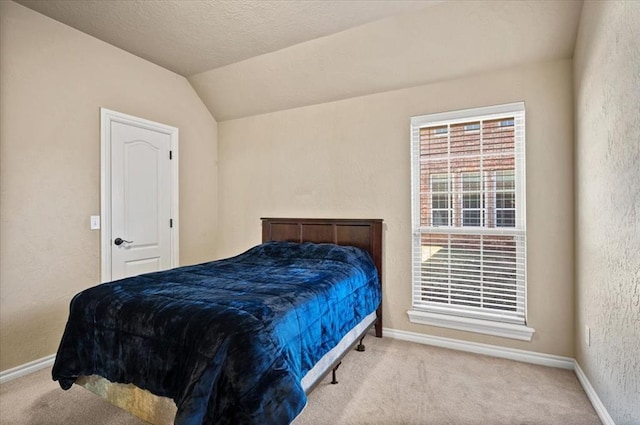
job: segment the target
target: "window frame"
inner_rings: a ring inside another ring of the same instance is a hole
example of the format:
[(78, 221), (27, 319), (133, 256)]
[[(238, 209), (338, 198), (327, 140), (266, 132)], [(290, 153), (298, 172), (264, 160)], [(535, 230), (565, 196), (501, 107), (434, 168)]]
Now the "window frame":
[[(526, 268), (526, 199), (524, 190), (526, 186), (524, 147), (525, 143), (525, 112), (524, 101), (508, 104), (412, 117), (410, 126), (412, 159), (411, 163), (412, 193), (413, 274), (412, 279), (413, 302), (408, 314), (410, 322), (445, 327), (530, 341), (535, 330), (527, 325)], [(498, 120), (498, 128), (504, 128), (503, 123), (509, 118), (514, 120), (514, 165), (515, 227), (497, 227), (495, 179), (493, 185), (485, 181), (490, 178), (481, 166), (478, 172), (480, 173), (481, 227), (464, 226), (463, 190), (456, 191), (452, 187), (452, 182), (457, 176), (462, 190), (462, 173), (453, 173), (448, 169), (450, 196), (449, 228), (429, 226), (421, 226), (420, 205), (420, 128), (446, 126), (449, 131), (442, 135), (450, 138), (452, 125), (479, 121), (480, 125), (481, 141), (485, 131), (483, 122)], [(523, 277), (517, 281), (515, 294), (522, 294), (523, 301), (518, 301), (517, 317), (501, 317), (500, 314), (468, 312), (456, 305), (443, 303), (439, 305), (424, 300), (423, 283), (420, 278), (422, 263), (422, 236), (431, 233), (442, 234), (462, 234), (468, 231), (472, 234), (483, 235), (504, 234), (514, 236), (522, 263)], [(460, 210), (459, 217), (455, 210), (459, 203)], [(488, 228), (492, 220), (494, 228)], [(418, 292), (422, 298), (416, 298)], [(486, 196), (493, 196), (493, 201)]]

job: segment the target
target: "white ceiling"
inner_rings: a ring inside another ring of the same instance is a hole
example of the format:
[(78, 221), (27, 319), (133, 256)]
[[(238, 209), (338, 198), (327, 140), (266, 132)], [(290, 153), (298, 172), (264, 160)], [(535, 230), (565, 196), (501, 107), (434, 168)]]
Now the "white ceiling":
[(214, 117), (219, 121), (423, 84), (524, 64), (572, 57), (582, 8), (582, 0), (416, 0), (412, 1), (396, 0), (130, 0), (17, 0), (17, 2), (157, 64), (187, 77)]

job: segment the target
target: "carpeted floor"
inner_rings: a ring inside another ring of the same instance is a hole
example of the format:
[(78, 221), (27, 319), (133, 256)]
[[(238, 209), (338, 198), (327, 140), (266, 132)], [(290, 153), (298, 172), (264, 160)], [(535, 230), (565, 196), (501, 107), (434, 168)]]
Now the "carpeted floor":
[[(339, 385), (330, 385), (330, 376), (322, 382), (309, 397), (307, 406), (294, 425), (327, 425), (334, 424), (357, 425), (372, 424), (409, 425), (526, 425), (588, 425), (601, 423), (572, 371), (550, 368), (433, 347), (387, 338), (379, 339), (369, 336), (365, 340), (367, 352), (350, 352), (338, 370)], [(0, 423), (4, 425), (143, 425), (142, 421), (111, 405), (84, 389), (76, 386), (65, 393), (50, 378), (49, 368), (0, 386)]]

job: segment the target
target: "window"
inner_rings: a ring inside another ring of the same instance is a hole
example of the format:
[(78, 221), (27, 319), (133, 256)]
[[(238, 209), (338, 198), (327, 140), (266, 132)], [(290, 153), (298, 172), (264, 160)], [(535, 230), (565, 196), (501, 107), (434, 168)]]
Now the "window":
[(437, 135), (442, 136), (447, 134), (448, 130), (446, 126), (442, 126), (444, 127), (439, 127), (432, 129), (434, 130), (434, 134)]
[(495, 182), (496, 186), (495, 191), (495, 219), (496, 227), (515, 227), (515, 176), (513, 170), (508, 170), (504, 171), (495, 171)]
[(462, 173), (462, 226), (467, 227), (479, 227), (483, 225), (484, 221), (484, 194), (482, 190), (482, 182), (480, 172), (468, 172), (466, 173)]
[(431, 224), (433, 227), (442, 226), (449, 226), (451, 218), (450, 201), (449, 182), (447, 174), (435, 174), (431, 176), (430, 188), (431, 186)]
[(484, 108), (416, 117), (411, 119), (412, 139), (412, 171), (413, 297), (413, 304), (408, 316), (412, 322), (456, 328), (521, 339), (530, 340), (534, 330), (526, 326), (526, 266), (525, 247), (526, 239), (524, 181), (524, 148), (525, 136), (524, 103), (517, 103)]
[(480, 129), (480, 124), (478, 123), (469, 123), (464, 125), (464, 131), (479, 131)]

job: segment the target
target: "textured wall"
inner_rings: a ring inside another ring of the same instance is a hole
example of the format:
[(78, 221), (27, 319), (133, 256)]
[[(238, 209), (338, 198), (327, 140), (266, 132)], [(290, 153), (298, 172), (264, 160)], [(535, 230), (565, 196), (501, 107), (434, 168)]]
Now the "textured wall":
[(184, 264), (211, 259), (215, 253), (217, 171), (216, 166), (217, 124), (184, 78), (12, 2), (2, 1), (0, 5), (0, 141), (0, 227), (0, 324), (0, 371), (55, 353), (59, 342), (72, 296), (80, 290), (98, 283), (100, 279), (100, 231), (89, 231), (89, 216), (100, 214), (100, 106), (175, 126), (180, 129), (180, 262)]
[[(574, 60), (575, 114), (576, 141), (575, 145), (576, 277), (576, 346), (577, 360), (617, 425), (640, 424), (640, 44), (640, 1), (616, 2), (585, 2)], [(590, 326), (591, 345), (585, 344), (585, 326)]]
[[(361, 217), (385, 219), (385, 299), (384, 303), (385, 327), (574, 357), (573, 270), (573, 202), (571, 61), (565, 60), (493, 72), (477, 76), (267, 114), (219, 123), (219, 232), (218, 251), (221, 256), (235, 254), (260, 241), (260, 216)], [(506, 103), (525, 100), (527, 127), (527, 192), (529, 325), (537, 330), (531, 342), (521, 341), (409, 323), (406, 311), (411, 308), (411, 262), (410, 153), (409, 123), (410, 116)]]

